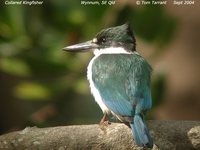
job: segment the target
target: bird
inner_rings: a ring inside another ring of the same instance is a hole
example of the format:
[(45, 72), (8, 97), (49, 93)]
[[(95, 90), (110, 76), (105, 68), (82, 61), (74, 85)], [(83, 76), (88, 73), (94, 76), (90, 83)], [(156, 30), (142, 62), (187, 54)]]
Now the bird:
[(82, 52), (93, 51), (94, 56), (89, 63), (87, 70), (87, 77), (90, 86), (91, 92), (95, 100), (100, 107), (104, 115), (99, 124), (108, 123), (108, 116), (111, 114), (116, 117), (119, 121), (123, 122), (129, 126), (132, 130), (132, 134), (136, 144), (144, 148), (153, 148), (153, 140), (150, 134), (144, 117), (148, 110), (150, 110), (152, 106), (151, 90), (150, 86), (151, 82), (151, 78), (152, 68), (148, 62), (136, 51), (136, 40), (132, 29), (130, 23), (126, 23), (121, 25), (104, 29), (97, 33), (93, 39), (86, 42), (81, 43), (69, 46), (63, 48), (63, 50), (70, 52)]

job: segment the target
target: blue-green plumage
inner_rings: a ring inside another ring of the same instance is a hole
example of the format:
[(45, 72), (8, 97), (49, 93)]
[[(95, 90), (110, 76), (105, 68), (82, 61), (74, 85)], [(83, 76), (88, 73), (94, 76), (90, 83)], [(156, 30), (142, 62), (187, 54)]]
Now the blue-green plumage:
[(104, 114), (103, 121), (105, 121), (105, 116), (111, 112), (115, 116), (121, 121), (126, 123), (130, 125), (136, 143), (140, 146), (152, 148), (153, 146), (153, 142), (146, 125), (144, 118), (146, 111), (150, 109), (152, 105), (150, 84), (151, 78), (151, 67), (145, 59), (138, 54), (135, 50), (135, 39), (129, 25), (125, 24), (124, 25), (105, 29), (98, 33), (95, 38), (91, 41), (74, 45), (64, 48), (64, 50), (71, 51), (84, 51), (89, 49), (93, 49), (95, 56), (90, 62), (88, 66), (88, 70), (87, 75), (90, 85), (91, 91), (96, 101), (101, 108)]
[[(128, 116), (134, 116), (134, 114), (144, 112), (152, 107), (151, 101), (150, 82), (151, 68), (147, 62), (140, 56), (135, 52), (132, 54), (113, 54), (115, 55), (107, 54), (103, 54), (94, 60), (92, 67), (92, 78), (96, 88), (98, 89), (104, 101), (109, 108), (116, 113), (121, 115)], [(121, 105), (119, 104), (124, 103)]]

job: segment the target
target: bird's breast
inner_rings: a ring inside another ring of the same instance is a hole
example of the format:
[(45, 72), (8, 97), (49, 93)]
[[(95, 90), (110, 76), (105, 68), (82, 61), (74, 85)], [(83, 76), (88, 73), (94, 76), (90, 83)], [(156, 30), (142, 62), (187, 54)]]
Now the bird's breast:
[(94, 56), (96, 57), (93, 57), (89, 64), (87, 68), (87, 78), (89, 82), (90, 86), (90, 88), (91, 92), (94, 97), (95, 100), (100, 107), (103, 112), (104, 113), (105, 113), (109, 114), (110, 112), (110, 111), (104, 103), (100, 94), (98, 90), (95, 86), (94, 82), (92, 78), (92, 66), (95, 59), (97, 59), (98, 56)]

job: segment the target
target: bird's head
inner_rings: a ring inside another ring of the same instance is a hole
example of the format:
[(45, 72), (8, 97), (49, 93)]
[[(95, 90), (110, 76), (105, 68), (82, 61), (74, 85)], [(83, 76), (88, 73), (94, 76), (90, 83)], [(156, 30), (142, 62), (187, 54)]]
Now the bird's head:
[[(129, 53), (135, 51), (136, 44), (135, 42), (135, 38), (129, 24), (122, 24), (124, 25), (109, 28), (101, 30), (92, 40), (86, 42), (73, 45), (65, 47), (65, 48), (62, 49), (68, 51), (73, 52), (78, 51), (82, 51), (82, 52), (90, 50), (94, 50), (94, 53), (98, 51), (98, 52), (111, 53), (120, 53), (120, 51), (123, 51)], [(118, 50), (119, 47), (119, 52), (117, 52)]]

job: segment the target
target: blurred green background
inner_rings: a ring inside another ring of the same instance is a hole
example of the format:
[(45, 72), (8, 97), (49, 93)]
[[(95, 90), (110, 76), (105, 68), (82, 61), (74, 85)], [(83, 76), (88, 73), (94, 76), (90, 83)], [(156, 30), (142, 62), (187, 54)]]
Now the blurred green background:
[[(116, 1), (114, 5), (89, 5), (85, 6), (80, 4), (80, 1), (68, 0), (45, 0), (42, 5), (29, 6), (27, 5), (0, 5), (0, 113), (0, 134), (11, 131), (22, 129), (27, 126), (36, 126), (41, 127), (76, 124), (85, 124), (98, 123), (102, 116), (102, 112), (90, 94), (89, 85), (86, 78), (86, 69), (89, 61), (93, 55), (92, 53), (80, 53), (74, 54), (63, 52), (62, 48), (69, 45), (88, 40), (94, 37), (97, 32), (104, 28), (112, 26), (120, 25), (126, 22), (130, 22), (134, 30), (137, 41), (137, 48), (141, 55), (147, 59), (153, 67), (154, 71), (152, 79), (153, 107), (148, 117), (150, 119), (200, 119), (199, 98), (200, 85), (199, 78), (199, 41), (200, 37), (196, 30), (199, 24), (198, 16), (191, 18), (192, 14), (198, 14), (200, 9), (188, 6), (183, 8), (178, 8), (170, 4), (166, 7), (161, 6), (149, 5), (137, 6), (134, 1)], [(189, 13), (183, 13), (189, 9)]]

